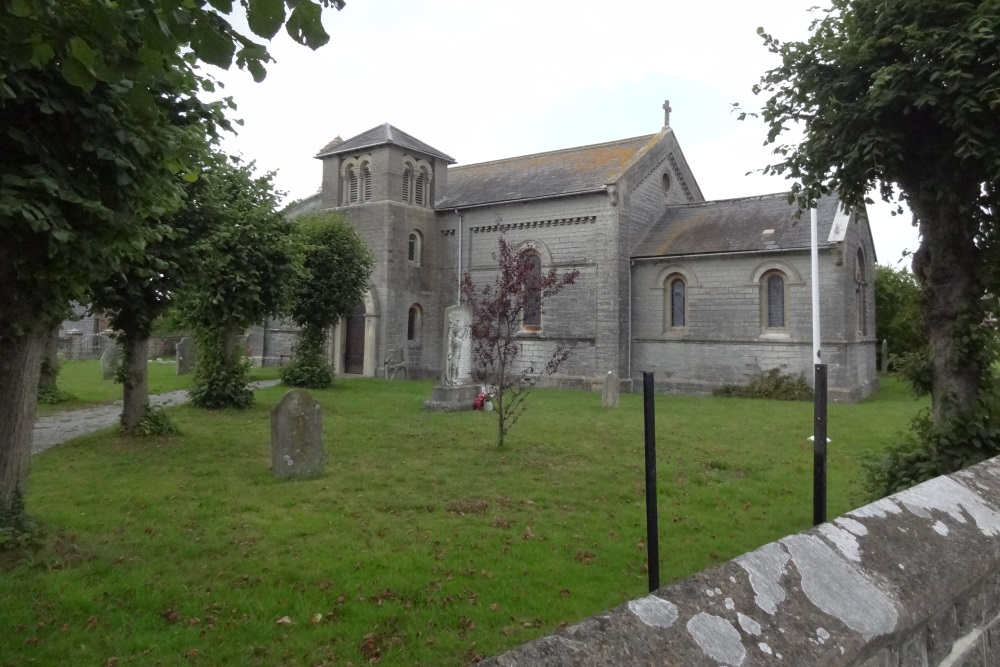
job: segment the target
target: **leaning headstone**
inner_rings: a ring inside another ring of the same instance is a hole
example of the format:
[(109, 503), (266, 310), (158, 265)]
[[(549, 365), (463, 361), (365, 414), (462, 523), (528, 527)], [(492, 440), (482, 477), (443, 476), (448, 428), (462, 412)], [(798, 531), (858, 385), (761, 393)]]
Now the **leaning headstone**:
[(609, 371), (605, 377), (602, 389), (602, 405), (606, 408), (617, 408), (619, 403), (620, 387), (619, 379), (617, 375), (614, 371)]
[(190, 374), (193, 370), (196, 362), (195, 345), (192, 338), (186, 336), (181, 338), (176, 347), (177, 369), (177, 375), (183, 375)]
[(889, 359), (888, 354), (888, 343), (887, 339), (883, 339), (881, 347), (881, 363), (880, 372), (887, 372), (888, 368), (888, 363)]
[(294, 389), (287, 392), (271, 412), (272, 471), (275, 476), (282, 479), (315, 477), (323, 473), (327, 457), (323, 446), (322, 427), (322, 410), (320, 405), (306, 390)]
[(103, 351), (101, 358), (101, 366), (102, 378), (106, 380), (113, 379), (121, 357), (121, 349), (117, 344)]

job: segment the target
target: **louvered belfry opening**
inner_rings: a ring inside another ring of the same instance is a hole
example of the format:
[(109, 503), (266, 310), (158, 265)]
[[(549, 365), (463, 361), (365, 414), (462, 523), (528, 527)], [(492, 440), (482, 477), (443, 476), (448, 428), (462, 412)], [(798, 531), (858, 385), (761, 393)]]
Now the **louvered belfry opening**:
[(425, 206), (426, 202), (424, 197), (425, 191), (426, 172), (422, 169), (416, 176), (414, 203), (419, 206)]
[(363, 168), (363, 179), (364, 181), (363, 194), (365, 202), (371, 201), (372, 191), (372, 178), (370, 165), (366, 164)]
[(410, 193), (411, 191), (410, 182), (412, 178), (412, 171), (409, 166), (405, 166), (403, 173), (402, 194), (402, 201), (405, 203), (410, 203)]
[(353, 168), (349, 170), (348, 181), (348, 203), (353, 204), (358, 202), (358, 178), (357, 173)]

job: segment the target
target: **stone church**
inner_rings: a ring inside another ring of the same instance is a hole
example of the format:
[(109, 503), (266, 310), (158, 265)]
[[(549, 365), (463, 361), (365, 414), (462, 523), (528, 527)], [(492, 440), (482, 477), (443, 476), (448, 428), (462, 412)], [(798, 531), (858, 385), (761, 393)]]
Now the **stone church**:
[[(493, 281), (498, 236), (539, 258), (541, 267), (578, 268), (578, 282), (544, 303), (544, 310), (522, 331), (523, 355), (543, 362), (560, 343), (572, 351), (553, 384), (590, 389), (615, 370), (626, 389), (640, 386), (642, 371), (654, 371), (658, 391), (706, 393), (723, 384), (745, 382), (751, 375), (774, 368), (812, 378), (810, 227), (807, 214), (799, 220), (785, 193), (706, 202), (670, 125), (666, 104), (665, 126), (656, 134), (464, 166), (444, 152), (386, 123), (346, 140), (334, 139), (316, 154), (323, 166), (320, 192), (288, 208), (290, 218), (314, 211), (336, 211), (358, 230), (377, 260), (363, 303), (333, 331), (329, 350), (336, 373), (383, 377), (392, 369), (412, 377), (439, 377), (444, 362), (444, 310), (459, 300), (459, 276), (468, 271), (477, 281)], [(873, 284), (875, 253), (865, 211), (842, 211), (834, 197), (819, 203), (822, 354), (828, 366), (831, 399), (857, 401), (876, 389)], [(250, 337), (251, 354), (269, 364), (287, 356), (294, 334), (272, 324)]]

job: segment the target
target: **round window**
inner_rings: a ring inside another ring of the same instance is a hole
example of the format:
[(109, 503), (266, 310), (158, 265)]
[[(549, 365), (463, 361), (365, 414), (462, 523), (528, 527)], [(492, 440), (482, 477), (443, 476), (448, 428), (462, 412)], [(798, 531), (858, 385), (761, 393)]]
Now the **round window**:
[(664, 172), (662, 176), (662, 186), (664, 194), (668, 194), (671, 186), (671, 180), (670, 176), (668, 172)]

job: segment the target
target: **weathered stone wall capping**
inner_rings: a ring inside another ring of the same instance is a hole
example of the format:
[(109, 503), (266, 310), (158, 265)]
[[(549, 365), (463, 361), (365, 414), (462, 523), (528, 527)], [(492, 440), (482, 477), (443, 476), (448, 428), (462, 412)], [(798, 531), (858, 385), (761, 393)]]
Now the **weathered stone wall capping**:
[(1000, 665), (1000, 457), (951, 475), (940, 477), (853, 511), (821, 526), (784, 538), (586, 620), (481, 663), (497, 667), (548, 665), (671, 665), (686, 666), (825, 665), (871, 667), (963, 667)]

